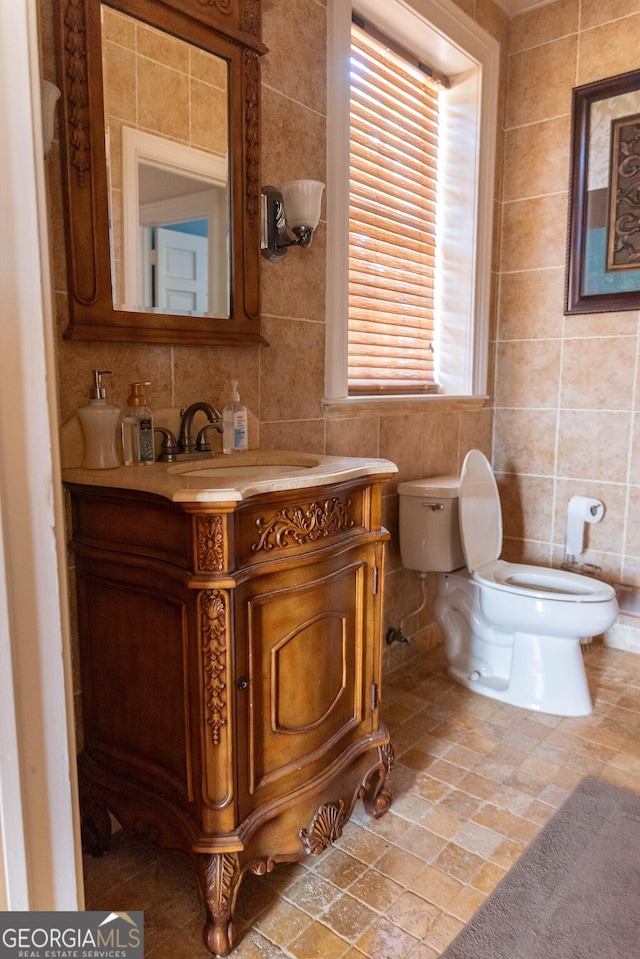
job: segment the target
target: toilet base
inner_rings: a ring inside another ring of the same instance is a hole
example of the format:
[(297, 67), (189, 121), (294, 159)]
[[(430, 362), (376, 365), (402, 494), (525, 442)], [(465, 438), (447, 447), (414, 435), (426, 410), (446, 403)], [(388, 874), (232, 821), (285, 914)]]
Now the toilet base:
[(466, 571), (462, 570), (439, 575), (438, 592), (434, 610), (436, 618), (445, 633), (444, 647), (451, 677), (474, 692), (524, 709), (560, 716), (586, 716), (593, 711), (579, 636), (551, 636), (538, 633), (510, 632), (498, 628), (487, 621), (481, 608), (479, 589)]
[(474, 692), (505, 703), (529, 710), (557, 716), (588, 716), (593, 709), (579, 638), (555, 637), (534, 634), (514, 633), (511, 666), (508, 676), (493, 675), (488, 671), (486, 660), (474, 660), (473, 656), (465, 664), (459, 660), (450, 662), (448, 673), (453, 679)]

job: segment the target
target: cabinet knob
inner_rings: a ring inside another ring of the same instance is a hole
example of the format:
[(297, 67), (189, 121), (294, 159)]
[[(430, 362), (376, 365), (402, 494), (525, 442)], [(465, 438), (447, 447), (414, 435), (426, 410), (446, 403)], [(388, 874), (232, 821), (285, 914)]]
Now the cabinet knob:
[(240, 677), (237, 682), (237, 690), (243, 690), (248, 688), (249, 682), (246, 677)]

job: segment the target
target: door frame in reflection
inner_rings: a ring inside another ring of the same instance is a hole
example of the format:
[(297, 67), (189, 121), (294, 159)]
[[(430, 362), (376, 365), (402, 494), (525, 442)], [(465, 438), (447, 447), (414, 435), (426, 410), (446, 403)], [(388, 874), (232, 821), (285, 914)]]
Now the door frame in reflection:
[[(228, 159), (213, 154), (128, 127), (122, 127), (122, 215), (124, 302), (113, 306), (126, 310), (152, 310), (149, 282), (151, 252), (145, 238), (151, 228), (199, 219), (207, 219), (209, 223), (208, 235), (209, 287), (207, 316), (228, 317), (230, 313), (229, 281), (230, 271), (229, 234)], [(141, 165), (196, 180), (203, 187), (196, 192), (141, 205), (139, 174)], [(157, 308), (155, 312), (173, 312)]]

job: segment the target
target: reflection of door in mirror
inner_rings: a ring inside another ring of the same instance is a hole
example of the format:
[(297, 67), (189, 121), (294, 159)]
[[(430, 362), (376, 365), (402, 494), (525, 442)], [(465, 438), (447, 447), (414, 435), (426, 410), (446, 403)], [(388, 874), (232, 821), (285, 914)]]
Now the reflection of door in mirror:
[[(208, 309), (208, 238), (205, 232), (207, 225), (207, 220), (198, 220), (185, 224), (176, 224), (152, 230), (151, 242), (145, 252), (152, 257), (150, 292), (153, 306), (172, 312), (206, 313)], [(203, 233), (196, 232), (201, 228)]]
[(110, 235), (114, 308), (124, 310), (227, 317), (230, 313), (229, 180), (226, 61), (102, 5), (104, 95), (109, 189)]

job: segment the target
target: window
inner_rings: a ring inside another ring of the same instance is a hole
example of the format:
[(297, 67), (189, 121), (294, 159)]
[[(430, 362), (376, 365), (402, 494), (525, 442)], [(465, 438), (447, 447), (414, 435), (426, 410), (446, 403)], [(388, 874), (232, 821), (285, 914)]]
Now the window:
[(351, 38), (350, 99), (349, 300), (348, 337), (349, 394), (436, 392), (433, 356), (438, 148), (438, 87), (422, 65), (358, 18), (353, 20)]
[[(354, 0), (354, 11), (381, 32), (450, 79), (450, 87), (438, 95), (439, 124), (438, 161), (441, 172), (437, 193), (437, 242), (433, 280), (433, 335), (428, 330), (421, 336), (429, 354), (419, 372), (428, 374), (419, 389), (429, 389), (428, 378), (437, 383), (441, 393), (453, 396), (484, 395), (486, 378), (496, 120), (499, 58), (499, 45), (449, 0)], [(353, 392), (368, 391), (363, 401), (380, 396), (363, 371), (349, 366), (349, 222), (351, 5), (341, 0), (328, 0), (327, 238), (328, 242), (326, 405), (357, 402)], [(414, 359), (412, 346), (400, 340), (399, 359), (410, 366)], [(410, 311), (398, 312), (396, 330), (407, 330)], [(383, 201), (381, 184), (372, 182), (369, 199)], [(349, 379), (361, 381), (350, 396)], [(398, 369), (386, 378), (397, 382)], [(371, 334), (378, 346), (382, 337)], [(405, 277), (415, 271), (404, 267)]]

